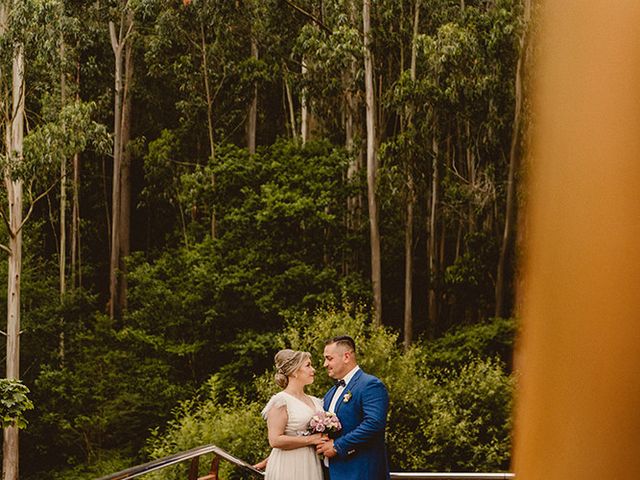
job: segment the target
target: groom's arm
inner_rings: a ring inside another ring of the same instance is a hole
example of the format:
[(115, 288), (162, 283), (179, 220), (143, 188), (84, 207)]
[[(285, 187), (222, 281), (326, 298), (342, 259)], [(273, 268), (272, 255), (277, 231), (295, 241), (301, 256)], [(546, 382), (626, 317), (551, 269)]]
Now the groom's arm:
[(389, 401), (388, 393), (386, 388), (380, 380), (376, 378), (367, 385), (362, 394), (362, 399), (363, 421), (353, 430), (335, 440), (333, 445), (338, 455), (343, 456), (353, 449), (357, 449), (359, 445), (367, 443), (373, 438), (381, 434), (384, 435)]

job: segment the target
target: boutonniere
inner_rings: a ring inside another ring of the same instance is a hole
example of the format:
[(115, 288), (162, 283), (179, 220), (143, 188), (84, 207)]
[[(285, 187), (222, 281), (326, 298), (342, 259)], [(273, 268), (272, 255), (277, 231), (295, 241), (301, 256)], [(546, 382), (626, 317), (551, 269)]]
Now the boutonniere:
[(349, 402), (352, 396), (352, 395), (351, 391), (347, 391), (345, 395), (343, 397), (343, 402), (345, 403)]

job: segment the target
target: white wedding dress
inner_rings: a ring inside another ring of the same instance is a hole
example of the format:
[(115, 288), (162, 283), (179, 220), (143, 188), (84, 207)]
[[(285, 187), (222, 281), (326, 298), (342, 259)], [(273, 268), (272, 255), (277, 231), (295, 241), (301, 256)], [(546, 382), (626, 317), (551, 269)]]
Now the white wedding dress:
[[(273, 448), (269, 456), (265, 474), (265, 480), (323, 480), (322, 469), (319, 457), (315, 451), (315, 445), (288, 450)], [(288, 415), (288, 420), (285, 430), (285, 435), (296, 436), (306, 431), (310, 419), (315, 412), (323, 410), (322, 400), (315, 397), (309, 396), (313, 401), (316, 407), (313, 411), (307, 404), (286, 392), (282, 391), (272, 397), (262, 411), (262, 416), (266, 419), (270, 408), (286, 406)]]

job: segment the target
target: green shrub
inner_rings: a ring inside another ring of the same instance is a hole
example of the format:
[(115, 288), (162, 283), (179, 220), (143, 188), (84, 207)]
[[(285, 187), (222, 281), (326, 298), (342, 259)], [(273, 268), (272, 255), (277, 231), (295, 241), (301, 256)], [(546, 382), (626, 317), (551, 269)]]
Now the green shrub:
[[(263, 404), (242, 398), (234, 390), (221, 392), (219, 378), (215, 375), (207, 382), (208, 396), (202, 401), (184, 401), (175, 413), (175, 418), (168, 426), (168, 433), (163, 433), (156, 429), (149, 440), (147, 449), (151, 458), (160, 458), (206, 444), (215, 444), (237, 457), (254, 463), (262, 459), (268, 452), (268, 447), (263, 418), (259, 415)], [(148, 478), (162, 480), (184, 479), (190, 463), (186, 463), (151, 474)], [(241, 473), (234, 470), (229, 463), (221, 462), (221, 476), (228, 479), (241, 478)], [(207, 466), (204, 460), (200, 462), (202, 473)], [(227, 399), (224, 403), (220, 402), (223, 396)]]

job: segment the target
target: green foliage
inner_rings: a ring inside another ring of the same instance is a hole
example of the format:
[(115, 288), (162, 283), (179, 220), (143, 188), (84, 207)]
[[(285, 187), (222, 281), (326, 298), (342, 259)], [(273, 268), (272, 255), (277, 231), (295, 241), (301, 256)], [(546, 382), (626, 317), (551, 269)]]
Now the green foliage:
[[(115, 330), (111, 321), (103, 316), (87, 317), (74, 311), (78, 306), (71, 302), (66, 305), (65, 336), (66, 351), (62, 362), (55, 354), (49, 364), (42, 363), (34, 380), (34, 396), (39, 408), (30, 416), (33, 427), (26, 431), (24, 445), (38, 441), (37, 459), (40, 466), (59, 464), (61, 457), (72, 466), (81, 463), (91, 464), (102, 460), (106, 449), (116, 449), (134, 456), (141, 445), (140, 433), (165, 420), (176, 400), (187, 395), (186, 388), (173, 378), (171, 367), (156, 358), (146, 356), (124, 335)], [(42, 440), (47, 438), (56, 438), (55, 444)]]
[(100, 452), (100, 457), (95, 463), (87, 464), (83, 464), (67, 469), (53, 471), (49, 471), (47, 478), (51, 480), (91, 480), (123, 470), (135, 464), (135, 458), (123, 456), (121, 452), (117, 451), (109, 451), (105, 452)]
[(513, 319), (494, 318), (489, 321), (453, 329), (444, 336), (424, 346), (426, 365), (435, 370), (451, 370), (462, 364), (470, 358), (490, 358), (497, 357), (506, 366), (512, 365), (512, 358), (514, 343), (517, 333), (517, 322)]
[(389, 424), (389, 444), (391, 452), (392, 464), (400, 464), (403, 470), (440, 471), (505, 471), (509, 466), (513, 382), (504, 372), (502, 365), (494, 360), (471, 359), (457, 371), (451, 371), (437, 381), (429, 378), (419, 388), (407, 393), (414, 396), (405, 404), (392, 402)]
[[(169, 434), (155, 430), (149, 441), (148, 451), (151, 457), (160, 458), (180, 451), (184, 451), (194, 447), (212, 443), (249, 462), (258, 462), (267, 452), (266, 436), (262, 435), (264, 423), (260, 415), (261, 405), (256, 402), (251, 402), (242, 398), (232, 389), (225, 391), (224, 396), (227, 400), (223, 403), (219, 400), (222, 394), (217, 376), (213, 376), (204, 387), (206, 395), (205, 399), (199, 403), (185, 402), (174, 412), (175, 418), (168, 426)], [(185, 477), (188, 464), (162, 470), (149, 478), (159, 479), (177, 480)], [(220, 474), (225, 478), (241, 478), (233, 474), (229, 464), (222, 461)]]
[(28, 387), (18, 380), (3, 378), (0, 381), (0, 417), (2, 420), (2, 427), (16, 426), (21, 429), (26, 427), (28, 422), (25, 417), (25, 412), (34, 408), (32, 401), (26, 396), (30, 393)]
[(104, 126), (90, 119), (96, 107), (94, 103), (85, 103), (77, 101), (64, 106), (59, 111), (51, 112), (52, 120), (40, 125), (31, 131), (24, 139), (24, 157), (20, 164), (13, 164), (5, 168), (9, 171), (14, 178), (32, 180), (42, 176), (46, 172), (49, 178), (57, 173), (60, 163), (78, 153), (85, 151), (89, 146), (93, 146), (99, 153), (105, 154), (109, 152), (111, 147), (111, 140)]

